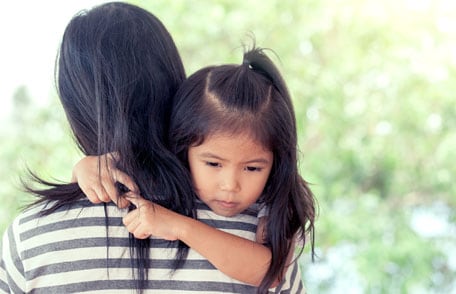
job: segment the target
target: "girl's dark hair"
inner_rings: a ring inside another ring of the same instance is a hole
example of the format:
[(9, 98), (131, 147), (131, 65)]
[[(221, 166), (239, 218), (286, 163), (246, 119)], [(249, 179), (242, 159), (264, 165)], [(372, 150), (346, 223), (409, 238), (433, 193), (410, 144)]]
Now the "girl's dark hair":
[[(59, 53), (56, 74), (59, 96), (76, 141), (79, 147), (85, 155), (101, 155), (110, 152), (118, 152), (118, 168), (131, 175), (138, 186), (142, 196), (186, 216), (195, 217), (194, 198), (189, 172), (169, 150), (165, 145), (170, 113), (171, 99), (185, 78), (185, 71), (178, 51), (170, 35), (162, 23), (153, 15), (140, 7), (120, 2), (113, 2), (98, 6), (88, 11), (83, 11), (73, 17), (65, 30)], [(47, 209), (43, 211), (44, 215), (85, 197), (82, 193), (77, 184), (57, 184), (48, 182), (35, 176), (35, 180), (49, 187), (41, 190), (28, 186), (27, 189), (40, 197), (35, 203), (48, 203)], [(138, 268), (137, 289), (143, 289), (148, 267), (149, 240), (138, 240), (130, 235), (132, 259), (138, 261), (131, 267)], [(177, 268), (184, 259), (189, 248), (180, 242), (176, 263)]]
[(284, 80), (271, 60), (264, 54), (263, 50), (257, 48), (244, 53), (243, 65), (225, 65), (208, 67), (200, 70), (189, 77), (178, 90), (174, 101), (169, 134), (171, 150), (188, 166), (188, 147), (200, 145), (210, 135), (217, 132), (246, 133), (252, 136), (274, 153), (274, 157), (272, 170), (260, 200), (269, 208), (266, 237), (266, 244), (272, 250), (272, 260), (268, 271), (259, 288), (259, 293), (265, 293), (277, 277), (281, 278), (286, 266), (288, 252), (294, 249), (292, 240), (296, 235), (306, 241), (306, 236), (310, 238), (313, 257), (314, 251), (314, 224), (315, 212), (314, 197), (306, 182), (300, 176), (298, 170), (296, 122), (292, 102)]

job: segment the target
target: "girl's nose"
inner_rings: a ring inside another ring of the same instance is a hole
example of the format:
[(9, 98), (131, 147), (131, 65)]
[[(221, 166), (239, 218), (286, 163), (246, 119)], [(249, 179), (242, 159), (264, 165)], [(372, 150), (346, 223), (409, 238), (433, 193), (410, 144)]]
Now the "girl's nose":
[(228, 172), (221, 174), (220, 183), (220, 188), (222, 191), (233, 192), (239, 192), (240, 190), (240, 184), (238, 178), (238, 177), (235, 172)]

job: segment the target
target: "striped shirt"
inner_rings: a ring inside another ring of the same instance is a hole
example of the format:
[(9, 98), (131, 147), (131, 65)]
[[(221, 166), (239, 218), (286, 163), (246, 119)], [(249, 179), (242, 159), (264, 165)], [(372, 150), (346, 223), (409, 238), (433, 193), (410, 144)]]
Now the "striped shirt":
[[(24, 211), (18, 216), (4, 233), (0, 266), (0, 293), (135, 293), (135, 282), (131, 266), (128, 232), (122, 223), (122, 217), (128, 212), (111, 204), (106, 205), (108, 218), (105, 218), (105, 209), (103, 205), (95, 205), (86, 200), (81, 200), (69, 209), (61, 209), (49, 215), (40, 217), (38, 213), (44, 208), (40, 206)], [(150, 267), (147, 278), (145, 293), (256, 293), (256, 288), (229, 277), (214, 267), (210, 262), (191, 248), (183, 266), (176, 271), (172, 271), (176, 250), (175, 243), (159, 239), (153, 239), (150, 252)], [(198, 208), (198, 217), (201, 221), (219, 229), (255, 241), (258, 209), (256, 204), (238, 216), (229, 218), (217, 215), (201, 202)], [(274, 289), (269, 289), (274, 293), (304, 293), (299, 265), (295, 262), (287, 271), (286, 279)]]

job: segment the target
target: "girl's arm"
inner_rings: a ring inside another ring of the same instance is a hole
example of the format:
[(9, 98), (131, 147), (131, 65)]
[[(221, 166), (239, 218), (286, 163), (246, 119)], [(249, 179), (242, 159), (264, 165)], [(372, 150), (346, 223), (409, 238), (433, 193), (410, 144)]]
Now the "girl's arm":
[[(119, 197), (115, 182), (120, 182), (132, 191), (139, 191), (130, 177), (116, 168), (114, 155), (108, 154), (99, 157), (95, 156), (87, 156), (80, 160), (73, 169), (73, 181), (77, 181), (81, 189), (92, 203), (96, 203), (114, 201), (119, 207), (124, 208), (132, 201), (138, 208), (127, 215), (124, 220), (128, 230), (138, 238), (147, 238), (151, 235), (168, 240), (181, 240), (203, 256), (223, 273), (233, 278), (246, 283), (258, 286), (268, 269), (271, 258), (271, 251), (267, 247), (262, 245), (262, 241), (265, 218), (260, 218), (257, 234), (257, 243), (232, 234), (224, 232), (199, 221), (179, 214), (137, 196), (129, 197)], [(278, 285), (277, 280), (271, 287)], [(261, 239), (258, 235), (261, 230)]]
[[(123, 221), (128, 230), (137, 238), (143, 239), (153, 236), (169, 240), (181, 240), (208, 260), (219, 270), (229, 276), (240, 281), (253, 285), (258, 286), (262, 280), (269, 267), (271, 256), (271, 251), (266, 247), (258, 243), (217, 229), (197, 220), (182, 215), (172, 211), (132, 193), (130, 193), (128, 198), (137, 208), (129, 213), (124, 217)], [(279, 283), (277, 281), (270, 287), (274, 287)]]

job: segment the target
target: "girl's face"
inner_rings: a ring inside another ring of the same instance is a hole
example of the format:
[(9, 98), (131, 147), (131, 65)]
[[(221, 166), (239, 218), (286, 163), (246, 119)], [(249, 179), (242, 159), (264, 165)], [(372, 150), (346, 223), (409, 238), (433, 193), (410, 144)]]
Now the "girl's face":
[(261, 196), (271, 170), (273, 162), (273, 153), (265, 148), (246, 134), (235, 135), (223, 133), (216, 133), (210, 136), (199, 146), (190, 147), (188, 151), (188, 157), (190, 169), (194, 186), (200, 200), (210, 207), (216, 214), (228, 217), (235, 216), (246, 209), (255, 202)]

